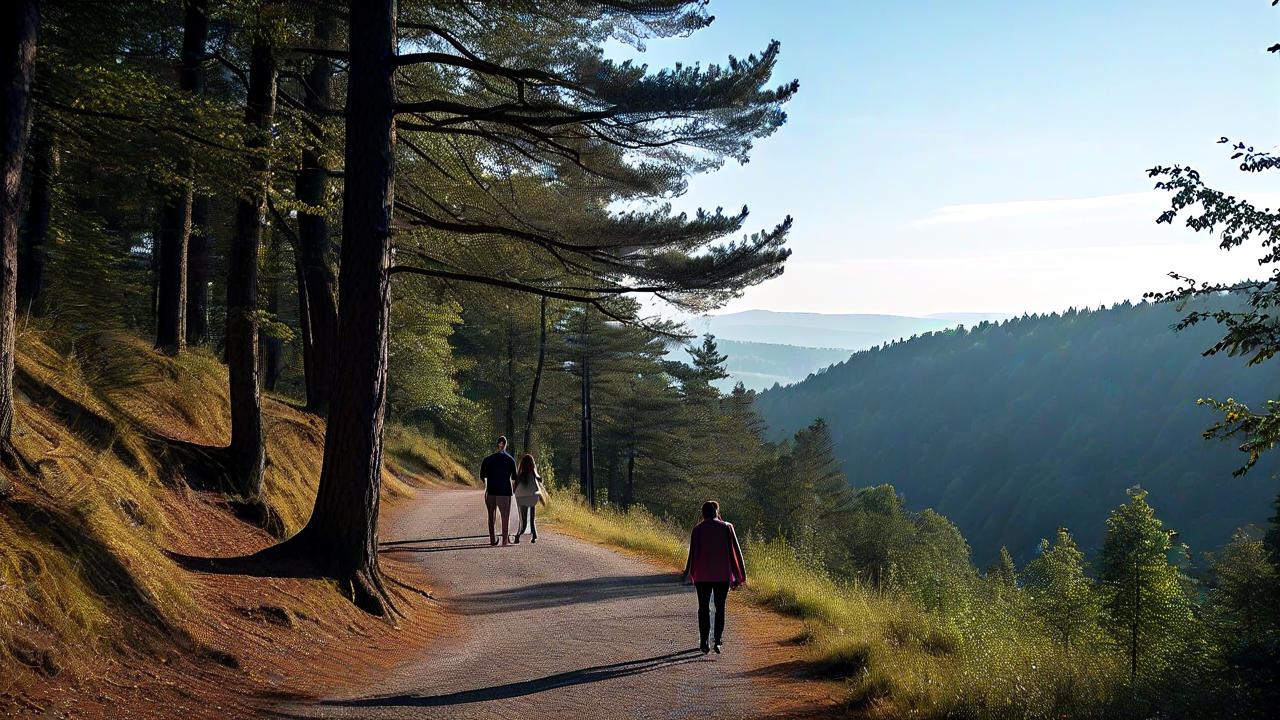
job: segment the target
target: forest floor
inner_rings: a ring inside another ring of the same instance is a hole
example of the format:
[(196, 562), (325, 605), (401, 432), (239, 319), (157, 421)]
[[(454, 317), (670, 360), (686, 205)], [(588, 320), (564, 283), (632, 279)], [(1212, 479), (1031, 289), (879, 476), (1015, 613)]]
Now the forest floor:
[(753, 607), (731, 594), (724, 655), (702, 655), (698, 650), (695, 595), (671, 569), (544, 527), (536, 544), (490, 547), (481, 491), (475, 489), (423, 490), (390, 515), (382, 533), (385, 557), (414, 566), (429, 581), (441, 611), (438, 636), (419, 653), (357, 691), (348, 687), (316, 701), (284, 703), (274, 711), (282, 716), (304, 718), (571, 718), (794, 717), (823, 715), (836, 707), (838, 689), (802, 674), (801, 622)]

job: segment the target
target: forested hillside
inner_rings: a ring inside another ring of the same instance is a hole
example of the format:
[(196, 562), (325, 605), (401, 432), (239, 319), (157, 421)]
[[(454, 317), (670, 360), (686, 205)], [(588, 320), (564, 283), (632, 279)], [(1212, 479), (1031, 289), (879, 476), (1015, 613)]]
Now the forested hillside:
[(1137, 483), (1149, 491), (1152, 504), (1195, 552), (1227, 543), (1237, 526), (1265, 522), (1276, 487), (1270, 462), (1240, 479), (1231, 474), (1243, 462), (1234, 445), (1202, 440), (1201, 433), (1215, 418), (1194, 400), (1207, 397), (1257, 402), (1271, 395), (1268, 373), (1245, 370), (1239, 358), (1201, 356), (1221, 335), (1219, 330), (1206, 323), (1174, 333), (1180, 315), (1172, 305), (1124, 304), (1110, 308), (1022, 318), (929, 334), (861, 353), (803, 382), (760, 394), (756, 402), (774, 437), (789, 435), (818, 417), (825, 418), (851, 484), (859, 487), (893, 483), (911, 508), (934, 508), (958, 524), (981, 563), (992, 559), (1004, 544), (1022, 561), (1033, 557), (1037, 543), (1061, 526), (1070, 528), (1087, 554), (1095, 553), (1102, 539), (1107, 510), (1124, 500), (1124, 490)]

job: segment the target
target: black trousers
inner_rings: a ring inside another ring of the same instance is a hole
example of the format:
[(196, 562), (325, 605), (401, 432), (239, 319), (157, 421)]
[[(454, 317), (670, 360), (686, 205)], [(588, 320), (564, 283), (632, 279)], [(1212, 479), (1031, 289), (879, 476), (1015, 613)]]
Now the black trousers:
[(699, 605), (698, 615), (700, 635), (702, 643), (706, 644), (711, 626), (710, 611), (710, 602), (714, 597), (715, 609), (715, 642), (720, 643), (725, 625), (725, 609), (730, 583), (726, 582), (695, 582)]
[(536, 540), (538, 535), (535, 523), (536, 511), (536, 505), (524, 507), (517, 504), (517, 508), (521, 521), (521, 525), (516, 537), (523, 535), (527, 530), (531, 531), (532, 538)]

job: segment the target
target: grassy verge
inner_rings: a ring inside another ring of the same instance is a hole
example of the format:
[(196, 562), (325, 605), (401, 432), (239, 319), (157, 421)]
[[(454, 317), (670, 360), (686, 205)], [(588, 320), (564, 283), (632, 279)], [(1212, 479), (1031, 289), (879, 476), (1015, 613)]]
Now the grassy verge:
[(384, 462), (394, 476), (408, 479), (411, 484), (418, 485), (425, 481), (447, 484), (470, 485), (474, 483), (474, 474), (458, 461), (454, 453), (438, 439), (427, 436), (417, 429), (390, 422), (384, 430)]
[[(847, 685), (846, 709), (870, 717), (916, 717), (1029, 718), (1106, 717), (1117, 670), (1097, 654), (1065, 651), (1046, 640), (1041, 629), (1027, 626), (1018, 613), (994, 605), (973, 608), (960, 619), (943, 619), (925, 612), (907, 597), (837, 580), (800, 556), (783, 541), (764, 542), (749, 538), (745, 540), (751, 582), (745, 596), (753, 603), (805, 621), (808, 660), (823, 676), (843, 679)], [(642, 554), (675, 569), (684, 566), (688, 529), (640, 510), (624, 513), (608, 508), (593, 512), (563, 494), (548, 505), (548, 518), (585, 537)]]

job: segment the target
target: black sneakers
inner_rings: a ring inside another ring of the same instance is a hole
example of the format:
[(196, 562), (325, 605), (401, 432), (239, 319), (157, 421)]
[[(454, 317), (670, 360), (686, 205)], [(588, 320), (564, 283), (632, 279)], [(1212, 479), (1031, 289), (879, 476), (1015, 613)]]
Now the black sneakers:
[(701, 642), (700, 647), (701, 651), (704, 655), (709, 653), (711, 649), (707, 642), (705, 640)]
[(717, 640), (714, 645), (714, 650), (716, 654), (722, 654), (722, 642)]

